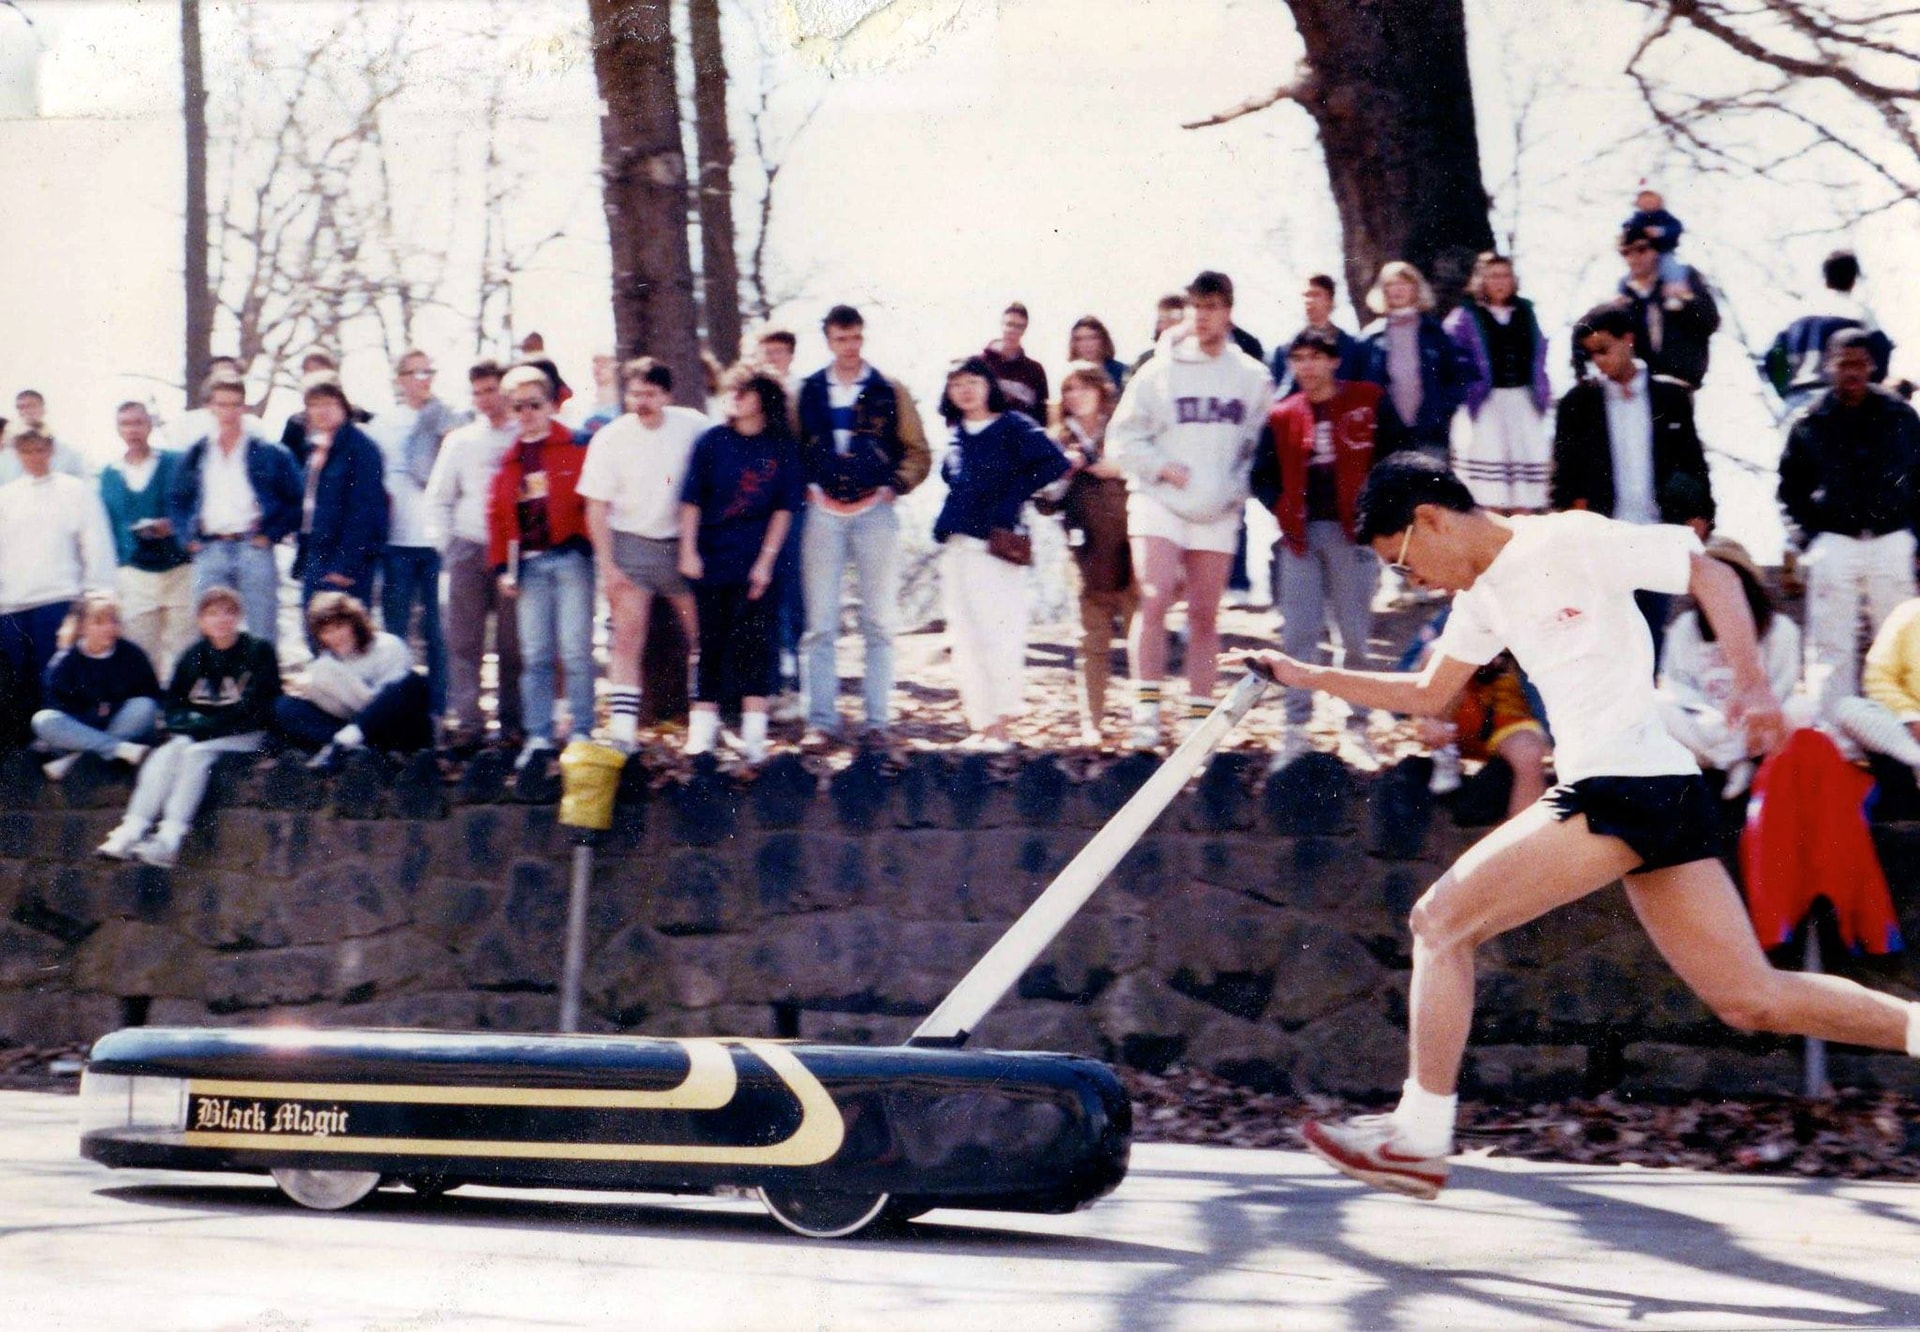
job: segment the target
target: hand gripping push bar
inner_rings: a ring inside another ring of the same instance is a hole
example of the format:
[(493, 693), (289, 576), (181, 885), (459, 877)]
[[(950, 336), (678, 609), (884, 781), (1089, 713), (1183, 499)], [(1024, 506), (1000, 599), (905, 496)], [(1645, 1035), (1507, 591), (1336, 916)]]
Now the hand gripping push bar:
[(962, 1047), (982, 1020), (1100, 887), (1110, 873), (1236, 725), (1263, 695), (1270, 681), (1251, 672), (1234, 685), (1225, 698), (1085, 846), (912, 1034), (908, 1047)]

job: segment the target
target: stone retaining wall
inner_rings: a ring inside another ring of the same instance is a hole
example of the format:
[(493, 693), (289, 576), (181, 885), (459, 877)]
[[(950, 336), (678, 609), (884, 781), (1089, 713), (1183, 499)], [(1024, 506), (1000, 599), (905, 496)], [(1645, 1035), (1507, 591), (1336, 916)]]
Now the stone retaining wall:
[[(449, 786), (427, 760), (395, 772), (360, 754), (341, 776), (322, 782), (293, 761), (225, 760), (178, 869), (112, 865), (89, 857), (124, 805), (128, 784), (86, 761), (57, 789), (18, 755), (0, 765), (0, 1043), (45, 1045), (88, 1040), (125, 1023), (281, 1023), (540, 1030), (555, 1024), (571, 849), (550, 778), (511, 783), (503, 762), (486, 755)], [(862, 1043), (900, 1040), (1151, 770), (1152, 760), (1125, 759), (1088, 778), (1047, 757), (1020, 761), (922, 755), (901, 771), (864, 759), (826, 781), (788, 757), (742, 787), (710, 772), (655, 787), (637, 763), (624, 778), (616, 825), (596, 850), (584, 1025), (657, 1034), (790, 1035)], [(1354, 1094), (1391, 1092), (1404, 1074), (1409, 905), (1481, 829), (1462, 829), (1426, 796), (1424, 763), (1361, 780), (1329, 756), (1312, 756), (1267, 780), (1251, 754), (1226, 754), (1167, 813), (977, 1035), (977, 1044), (1083, 1052), (1153, 1068), (1180, 1061), (1263, 1087)], [(1468, 1088), (1552, 1096), (1616, 1087), (1633, 1092), (1794, 1091), (1800, 1074), (1793, 1043), (1731, 1037), (1668, 973), (1639, 933), (1616, 887), (1486, 948)], [(1836, 1082), (1920, 1089), (1912, 1060), (1839, 1052)], [(1920, 841), (1883, 829), (1882, 851), (1895, 886), (1914, 883)], [(1911, 974), (1901, 959), (1872, 964), (1871, 984), (1898, 984)], [(1920, 912), (1907, 910), (1908, 937), (1920, 939)]]

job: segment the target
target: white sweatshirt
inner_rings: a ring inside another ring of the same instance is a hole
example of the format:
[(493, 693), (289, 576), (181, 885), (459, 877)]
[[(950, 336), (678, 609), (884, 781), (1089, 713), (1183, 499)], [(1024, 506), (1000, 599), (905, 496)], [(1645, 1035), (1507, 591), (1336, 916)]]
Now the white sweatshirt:
[(40, 478), (23, 476), (0, 487), (0, 614), (75, 599), (86, 591), (111, 591), (115, 585), (117, 554), (104, 507), (95, 485), (59, 471)]
[[(1699, 611), (1690, 610), (1677, 617), (1666, 629), (1658, 690), (1684, 707), (1723, 714), (1734, 691), (1733, 672), (1718, 641), (1706, 642), (1700, 631)], [(1785, 704), (1799, 680), (1802, 664), (1800, 629), (1782, 613), (1775, 613), (1759, 646), (1762, 666), (1777, 700)]]
[[(1127, 475), (1132, 493), (1147, 495), (1187, 521), (1210, 522), (1238, 513), (1248, 496), (1252, 458), (1271, 405), (1273, 386), (1267, 368), (1229, 341), (1218, 356), (1206, 356), (1192, 336), (1166, 337), (1128, 382), (1106, 434), (1108, 453)], [(1164, 464), (1182, 463), (1190, 474), (1184, 488), (1154, 479)]]
[(352, 719), (364, 708), (381, 688), (404, 677), (411, 669), (410, 653), (405, 643), (392, 633), (378, 632), (367, 651), (354, 658), (341, 658), (324, 651), (315, 657), (309, 668), (306, 689), (307, 700), (333, 716)]

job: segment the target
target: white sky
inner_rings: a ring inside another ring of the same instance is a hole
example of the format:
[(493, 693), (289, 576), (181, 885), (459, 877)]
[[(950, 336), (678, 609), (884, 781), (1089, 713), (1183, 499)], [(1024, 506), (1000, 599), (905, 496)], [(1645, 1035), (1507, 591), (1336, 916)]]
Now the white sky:
[[(1320, 268), (1339, 275), (1338, 230), (1309, 120), (1286, 105), (1216, 130), (1184, 132), (1178, 124), (1274, 85), (1299, 56), (1283, 0), (744, 0), (788, 54), (787, 115), (816, 87), (824, 102), (787, 163), (772, 248), (799, 297), (775, 316), (802, 332), (802, 363), (818, 360), (817, 316), (831, 301), (849, 298), (868, 314), (871, 359), (915, 386), (930, 413), (942, 366), (991, 337), (1000, 307), (1017, 296), (1034, 310), (1030, 349), (1057, 369), (1070, 322), (1087, 311), (1106, 319), (1128, 357), (1144, 343), (1154, 298), (1205, 265), (1231, 271), (1241, 291), (1239, 321), (1270, 344), (1296, 327), (1298, 277)], [(60, 434), (98, 457), (114, 452), (110, 410), (124, 396), (176, 403), (181, 320), (178, 12), (173, 0), (22, 0), (34, 32), (0, 8), (0, 161), (7, 163), (8, 207), (0, 211), (0, 251), (9, 255), (8, 317), (0, 322), (0, 395), (29, 383), (48, 392)], [(1895, 297), (1920, 283), (1920, 262), (1900, 214), (1857, 236), (1794, 235), (1822, 224), (1821, 201), (1803, 191), (1687, 176), (1649, 138), (1621, 147), (1645, 122), (1620, 70), (1640, 30), (1640, 12), (1608, 0), (1468, 0), (1483, 162), (1501, 233), (1515, 216), (1509, 177), (1516, 88), (1542, 85), (1527, 124), (1515, 247), (1523, 283), (1560, 345), (1566, 321), (1607, 292), (1619, 268), (1607, 247), (1639, 176), (1656, 174), (1689, 230), (1682, 254), (1717, 279), (1762, 346), (1816, 280), (1819, 255), (1846, 239), (1858, 246), (1882, 320), (1905, 349), (1903, 369), (1920, 365), (1920, 302)], [(587, 356), (611, 337), (604, 234), (594, 182), (598, 156), (597, 108), (579, 0), (524, 0), (514, 5), (516, 106), (540, 112), (541, 207), (568, 217), (572, 232), (515, 291), (519, 329), (539, 327), (570, 378), (585, 382)], [(453, 70), (423, 58), (395, 121), (400, 165), (427, 173), (460, 148), (471, 110), (453, 90)], [(1723, 339), (1701, 404), (1710, 444), (1768, 464), (1778, 445), (1736, 344)], [(1766, 553), (1778, 540), (1763, 483), (1720, 472), (1728, 528)], [(346, 349), (348, 389), (376, 408), (388, 396), (384, 365), (372, 338)], [(338, 28), (344, 5), (261, 0), (256, 7), (293, 32)], [(472, 333), (449, 324), (426, 338), (457, 400)], [(209, 80), (233, 79), (228, 13), (207, 7)], [(428, 26), (470, 20), (482, 0), (414, 4)], [(744, 234), (758, 182), (744, 167), (735, 177)], [(37, 50), (38, 116), (21, 106)], [(735, 80), (751, 79), (751, 50), (735, 52)]]

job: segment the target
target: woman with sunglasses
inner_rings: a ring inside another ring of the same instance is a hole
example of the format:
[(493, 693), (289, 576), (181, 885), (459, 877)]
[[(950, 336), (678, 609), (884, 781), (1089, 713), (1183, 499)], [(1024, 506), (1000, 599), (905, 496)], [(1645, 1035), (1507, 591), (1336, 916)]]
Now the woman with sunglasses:
[(571, 735), (576, 739), (589, 737), (594, 721), (594, 677), (591, 636), (594, 607), (594, 568), (583, 499), (577, 489), (588, 449), (554, 415), (558, 405), (552, 378), (537, 366), (521, 365), (507, 372), (500, 384), (520, 428), (494, 479), (488, 500), (489, 552), (502, 596), (514, 602), (522, 659), (520, 688), (527, 739), (515, 766), (524, 767), (555, 748), (555, 673), (564, 671)]

